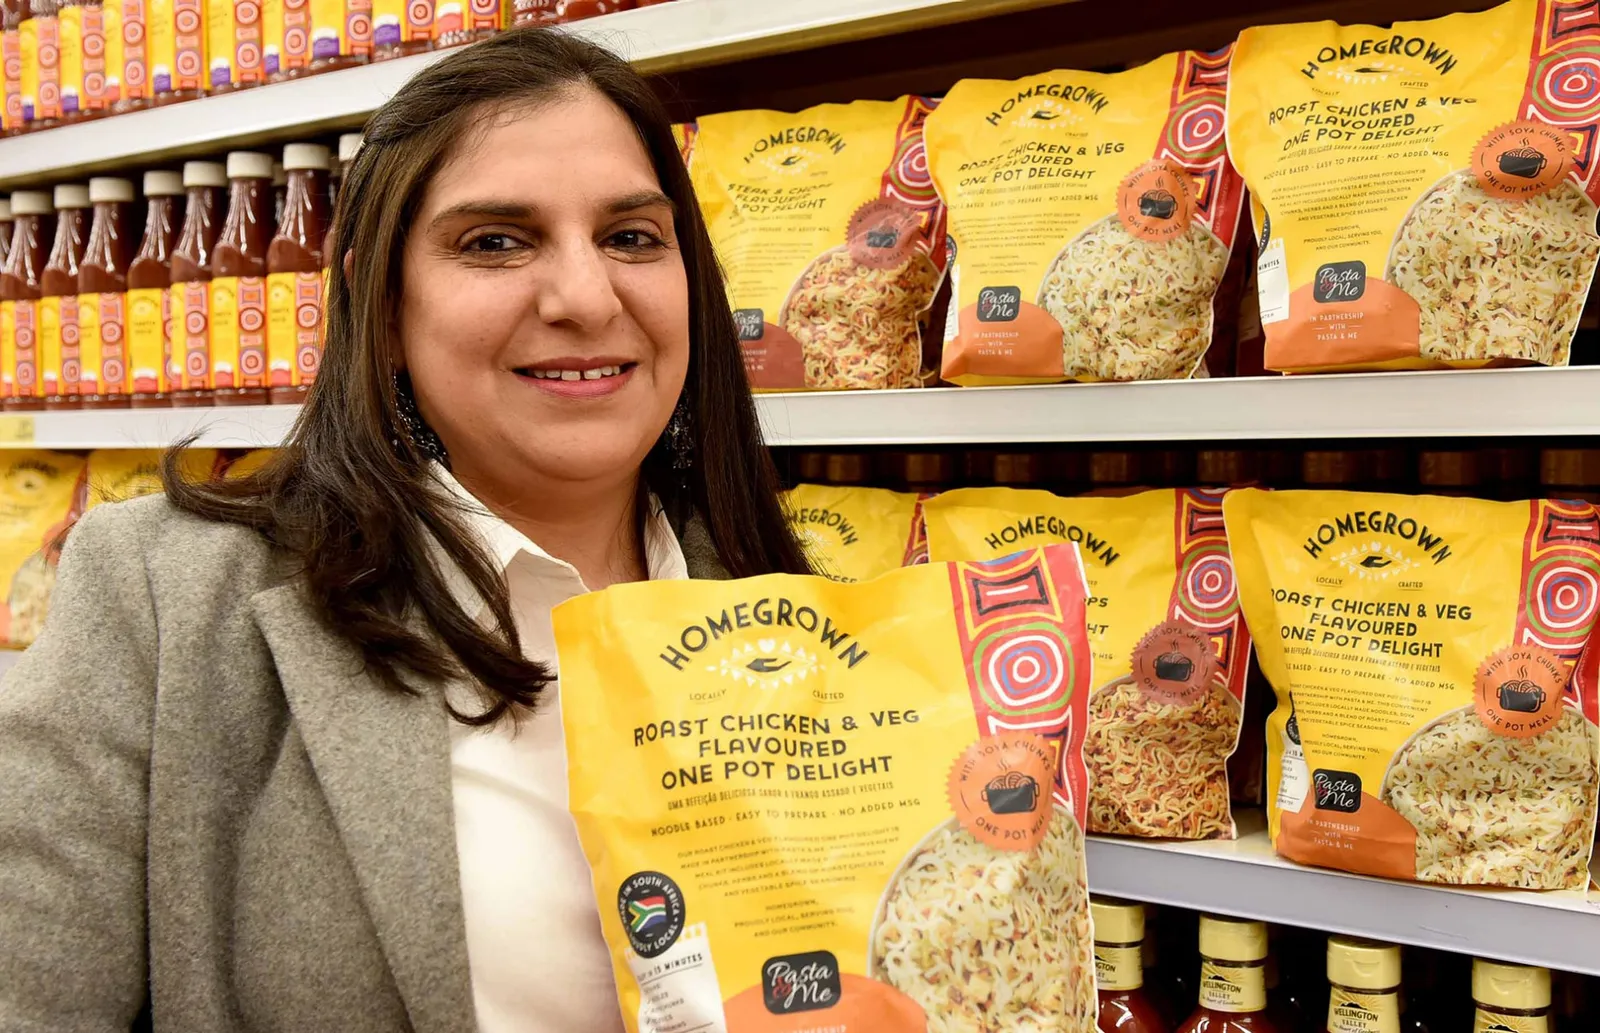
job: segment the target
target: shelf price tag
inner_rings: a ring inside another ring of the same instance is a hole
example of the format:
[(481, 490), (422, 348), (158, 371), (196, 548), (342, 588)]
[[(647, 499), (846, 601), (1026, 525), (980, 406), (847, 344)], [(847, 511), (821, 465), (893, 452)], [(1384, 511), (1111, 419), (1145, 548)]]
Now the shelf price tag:
[(7, 414), (0, 416), (0, 448), (25, 447), (33, 445), (35, 440), (35, 424), (34, 417), (30, 415)]

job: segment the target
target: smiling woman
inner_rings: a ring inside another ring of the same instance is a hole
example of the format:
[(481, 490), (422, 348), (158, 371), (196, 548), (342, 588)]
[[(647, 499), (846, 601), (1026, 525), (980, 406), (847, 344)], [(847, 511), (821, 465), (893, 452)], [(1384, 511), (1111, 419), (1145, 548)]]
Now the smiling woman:
[(550, 609), (592, 588), (652, 578), (741, 576), (807, 569), (778, 504), (721, 279), (666, 116), (645, 82), (608, 51), (554, 32), (515, 31), (447, 56), (413, 80), (370, 121), (335, 215), (324, 363), (291, 440), (268, 467), (240, 480), (185, 483), (169, 461), (166, 497), (96, 508), (71, 534), (46, 628), (0, 692), (0, 1027), (126, 1030), (142, 1016), (157, 1030), (298, 1029), (607, 1033), (623, 1028), (589, 874), (568, 813)]

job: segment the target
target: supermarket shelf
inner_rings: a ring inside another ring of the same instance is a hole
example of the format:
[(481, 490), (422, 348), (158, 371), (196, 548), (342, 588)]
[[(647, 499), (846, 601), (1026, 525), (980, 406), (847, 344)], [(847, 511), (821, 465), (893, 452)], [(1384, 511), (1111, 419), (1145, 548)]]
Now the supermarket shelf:
[(1088, 847), (1089, 883), (1093, 892), (1139, 900), (1560, 969), (1600, 976), (1600, 894), (1588, 899), (1582, 891), (1537, 893), (1521, 891), (1467, 890), (1383, 880), (1294, 865), (1273, 855), (1259, 811), (1240, 815), (1241, 838), (1233, 842), (1172, 843), (1091, 837)]
[[(769, 444), (809, 446), (928, 445), (1041, 442), (1182, 441), (1481, 437), (1498, 436), (1552, 439), (1600, 434), (1600, 367), (1465, 372), (1355, 375), (1034, 387), (758, 395), (758, 412)], [(162, 447), (194, 433), (205, 447), (266, 447), (280, 443), (299, 412), (296, 406), (92, 411), (0, 415), (0, 447), (94, 448)]]
[[(0, 191), (136, 165), (213, 153), (228, 146), (251, 146), (341, 128), (356, 128), (416, 73), (449, 52), (443, 51), (399, 59), (36, 133), (0, 142)], [(681, 0), (577, 23), (565, 29), (605, 45), (631, 59), (642, 72), (661, 73), (982, 18), (997, 14), (1061, 3), (1065, 0), (770, 0)]]

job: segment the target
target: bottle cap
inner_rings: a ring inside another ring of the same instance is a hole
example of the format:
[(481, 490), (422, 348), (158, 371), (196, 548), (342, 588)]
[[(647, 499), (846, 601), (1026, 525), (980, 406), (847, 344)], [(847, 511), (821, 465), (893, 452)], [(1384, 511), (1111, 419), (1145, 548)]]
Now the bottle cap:
[(11, 196), (11, 206), (14, 216), (29, 215), (43, 215), (53, 213), (54, 207), (51, 192), (41, 191), (15, 191)]
[(91, 203), (131, 203), (135, 196), (133, 183), (126, 179), (111, 177), (95, 177), (90, 179), (88, 186), (88, 195)]
[(363, 144), (364, 139), (361, 133), (347, 133), (340, 136), (338, 140), (338, 158), (341, 163), (346, 163), (353, 160)]
[(1332, 984), (1352, 989), (1376, 991), (1393, 989), (1401, 985), (1401, 952), (1398, 946), (1353, 937), (1329, 936), (1327, 951), (1327, 980)]
[(1600, 486), (1600, 449), (1543, 449), (1540, 459), (1540, 481), (1542, 485), (1558, 487), (1583, 487)]
[(866, 455), (859, 453), (833, 453), (826, 456), (826, 480), (831, 483), (849, 485), (864, 484), (871, 479), (870, 462)]
[(11, 221), (13, 217), (9, 198), (0, 199), (0, 221)]
[(1550, 972), (1546, 968), (1490, 961), (1476, 957), (1473, 962), (1472, 981), (1472, 994), (1476, 1002), (1487, 1007), (1517, 1010), (1535, 1010), (1549, 1007), (1552, 1001)]
[(220, 163), (199, 161), (188, 161), (183, 165), (182, 180), (184, 187), (201, 187), (222, 188), (227, 186), (227, 172), (225, 166)]
[(158, 170), (144, 173), (142, 185), (144, 196), (149, 197), (176, 196), (183, 193), (184, 186), (182, 174), (170, 171)]
[(286, 170), (302, 170), (307, 169), (326, 170), (330, 168), (330, 153), (327, 147), (319, 144), (297, 143), (286, 145), (284, 149), (282, 167)]
[(1214, 960), (1238, 962), (1258, 961), (1266, 958), (1268, 951), (1267, 927), (1262, 922), (1202, 915), (1199, 920), (1199, 943), (1201, 956)]
[(273, 160), (270, 155), (258, 152), (237, 151), (228, 153), (226, 163), (227, 179), (271, 179), (273, 172)]
[(1107, 944), (1134, 944), (1143, 942), (1145, 934), (1145, 920), (1144, 909), (1141, 904), (1108, 897), (1093, 897), (1090, 902), (1093, 927), (1093, 936), (1096, 942)]
[(88, 208), (91, 204), (88, 187), (84, 184), (63, 184), (54, 187), (53, 196), (55, 210)]

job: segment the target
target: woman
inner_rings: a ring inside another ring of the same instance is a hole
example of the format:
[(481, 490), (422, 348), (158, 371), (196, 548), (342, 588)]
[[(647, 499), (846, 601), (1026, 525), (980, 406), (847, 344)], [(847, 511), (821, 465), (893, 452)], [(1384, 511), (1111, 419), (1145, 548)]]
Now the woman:
[(614, 1031), (622, 1028), (589, 876), (567, 811), (549, 608), (584, 590), (647, 577), (722, 577), (806, 569), (778, 505), (720, 278), (668, 122), (646, 84), (614, 56), (565, 35), (513, 32), (446, 57), (414, 80), (370, 120), (336, 217), (325, 362), (299, 425), (277, 461), (251, 480), (186, 486), (168, 469), (168, 496), (96, 509), (70, 535), (47, 628), (0, 688), (0, 1030), (122, 1031), (142, 1019), (159, 1031)]

